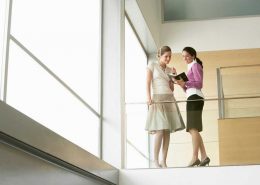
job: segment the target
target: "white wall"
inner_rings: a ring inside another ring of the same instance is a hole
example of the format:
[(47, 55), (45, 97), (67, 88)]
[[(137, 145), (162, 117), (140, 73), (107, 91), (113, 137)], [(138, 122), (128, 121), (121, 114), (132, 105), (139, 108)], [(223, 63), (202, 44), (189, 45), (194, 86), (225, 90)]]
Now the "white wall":
[(122, 167), (124, 163), (124, 127), (123, 129), (124, 117), (121, 115), (124, 115), (124, 79), (124, 18), (124, 0), (103, 0), (103, 41), (102, 54), (103, 70), (102, 83), (103, 81), (102, 102), (103, 106), (102, 113), (103, 117), (102, 134), (102, 159), (112, 165), (118, 168)]
[[(147, 54), (148, 53), (152, 53), (156, 51), (158, 46), (156, 46), (155, 39), (156, 41), (156, 37), (153, 36), (151, 32), (151, 30), (148, 26), (148, 24), (144, 17), (144, 13), (142, 12), (151, 12), (149, 11), (145, 11), (140, 9), (140, 5), (138, 4), (136, 0), (125, 0), (125, 11), (131, 25), (134, 29), (136, 34), (137, 34), (139, 39), (142, 44), (143, 47)], [(159, 32), (160, 31), (154, 31), (154, 34), (157, 34), (157, 39), (158, 41)], [(143, 6), (142, 8), (146, 10)]]
[(260, 165), (256, 166), (237, 166), (215, 167), (179, 168), (158, 169), (154, 169), (128, 170), (121, 170), (119, 177), (119, 185), (174, 185), (172, 184), (179, 185), (249, 185), (258, 185), (259, 183)]
[(234, 18), (230, 19), (208, 20), (200, 21), (178, 22), (170, 22), (162, 24), (161, 37), (161, 45), (168, 45), (172, 47), (174, 51), (179, 52), (186, 46), (193, 46), (196, 50), (201, 51), (229, 50), (234, 49), (260, 48), (260, 17), (248, 17), (246, 18)]
[(136, 0), (139, 7), (147, 24), (157, 46), (158, 48), (160, 44), (160, 40), (161, 16), (161, 1), (155, 0), (148, 0), (150, 1), (144, 0)]

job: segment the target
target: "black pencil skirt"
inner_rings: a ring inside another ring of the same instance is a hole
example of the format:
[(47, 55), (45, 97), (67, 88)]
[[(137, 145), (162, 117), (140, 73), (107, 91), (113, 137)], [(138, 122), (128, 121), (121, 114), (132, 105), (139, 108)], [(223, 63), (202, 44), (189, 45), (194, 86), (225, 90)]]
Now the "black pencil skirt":
[(188, 133), (190, 129), (195, 129), (199, 132), (201, 132), (203, 128), (202, 125), (202, 111), (204, 106), (204, 102), (203, 98), (195, 94), (196, 95), (193, 95), (189, 96), (187, 100), (198, 100), (196, 101), (188, 101), (186, 106), (187, 116), (187, 123), (186, 130)]

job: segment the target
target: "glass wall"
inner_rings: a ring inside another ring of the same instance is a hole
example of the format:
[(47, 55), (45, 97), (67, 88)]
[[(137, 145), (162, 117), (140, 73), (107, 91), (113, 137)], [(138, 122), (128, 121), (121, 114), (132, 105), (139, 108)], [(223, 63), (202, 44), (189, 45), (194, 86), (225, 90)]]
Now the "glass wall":
[(146, 98), (146, 89), (145, 91), (146, 83), (146, 73), (147, 57), (127, 19), (125, 19), (125, 89), (126, 111), (127, 138), (126, 153), (126, 168), (145, 168), (149, 167), (149, 157), (148, 136), (146, 131), (144, 130), (147, 111), (147, 105), (143, 103), (140, 104), (140, 102), (145, 102)]
[(219, 68), (219, 78), (221, 82), (219, 85), (219, 89), (222, 89), (220, 96), (226, 99), (222, 102), (221, 100), (223, 112), (223, 118), (251, 117), (260, 116), (260, 87), (259, 83), (260, 75), (260, 65), (246, 65), (244, 66), (234, 66)]
[(8, 70), (6, 102), (33, 119), (64, 137), (95, 155), (98, 156), (100, 144), (99, 137), (100, 127), (99, 123), (100, 115), (100, 40), (100, 33), (101, 1), (70, 0), (66, 1), (58, 0), (54, 1), (48, 0), (37, 1), (31, 0), (14, 0), (12, 5), (11, 26), (11, 38), (9, 52)]

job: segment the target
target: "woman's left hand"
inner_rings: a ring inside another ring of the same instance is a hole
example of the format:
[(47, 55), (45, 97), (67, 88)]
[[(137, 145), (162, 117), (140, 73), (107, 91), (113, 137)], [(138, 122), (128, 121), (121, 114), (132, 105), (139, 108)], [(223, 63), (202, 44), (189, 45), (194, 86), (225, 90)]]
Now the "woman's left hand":
[(177, 73), (176, 67), (175, 69), (173, 66), (172, 71), (172, 73), (176, 75)]
[(174, 91), (174, 83), (171, 79), (169, 82), (169, 86), (172, 91)]
[(185, 86), (185, 82), (182, 80), (176, 80), (176, 83), (182, 87), (183, 89)]

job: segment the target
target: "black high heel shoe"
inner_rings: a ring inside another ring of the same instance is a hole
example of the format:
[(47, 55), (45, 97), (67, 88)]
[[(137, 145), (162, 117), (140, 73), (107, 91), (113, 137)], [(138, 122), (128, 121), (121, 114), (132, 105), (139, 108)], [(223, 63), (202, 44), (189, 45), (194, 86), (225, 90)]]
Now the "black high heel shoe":
[(209, 167), (210, 159), (211, 158), (207, 157), (202, 161), (200, 162), (199, 166), (204, 166), (208, 165)]
[(197, 159), (197, 160), (192, 163), (193, 164), (188, 165), (188, 167), (191, 167), (200, 165), (201, 163), (199, 159)]

